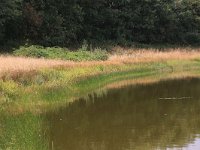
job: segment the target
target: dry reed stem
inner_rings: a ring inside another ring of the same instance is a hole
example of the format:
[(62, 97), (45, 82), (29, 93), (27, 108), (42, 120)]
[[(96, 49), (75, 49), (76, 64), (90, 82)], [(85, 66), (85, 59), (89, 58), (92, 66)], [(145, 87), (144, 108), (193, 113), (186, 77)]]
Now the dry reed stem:
[(200, 58), (200, 51), (198, 49), (194, 50), (182, 49), (172, 49), (164, 52), (160, 52), (153, 49), (149, 50), (144, 49), (136, 50), (129, 49), (124, 51), (123, 50), (122, 54), (117, 54), (117, 53), (110, 55), (109, 59), (106, 61), (98, 61), (76, 62), (71, 61), (55, 60), (44, 59), (30, 58), (19, 57), (7, 56), (0, 56), (0, 76), (5, 73), (9, 73), (22, 72), (27, 72), (40, 69), (43, 68), (64, 67), (70, 68), (79, 66), (80, 67), (88, 67), (96, 65), (117, 65), (130, 63), (139, 63), (150, 62), (168, 60), (188, 60), (198, 58)]

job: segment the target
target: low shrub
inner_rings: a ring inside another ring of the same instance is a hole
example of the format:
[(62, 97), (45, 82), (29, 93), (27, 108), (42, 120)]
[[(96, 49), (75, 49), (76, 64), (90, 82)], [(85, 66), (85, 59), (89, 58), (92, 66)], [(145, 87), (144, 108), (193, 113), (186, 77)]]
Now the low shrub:
[(32, 57), (39, 58), (58, 59), (67, 60), (78, 61), (82, 61), (101, 60), (106, 60), (108, 57), (108, 55), (106, 51), (98, 48), (93, 50), (93, 51), (82, 50), (82, 48), (76, 51), (71, 51), (65, 48), (55, 47), (45, 47), (34, 45), (30, 46), (22, 46), (18, 49), (14, 50), (14, 55), (17, 56)]

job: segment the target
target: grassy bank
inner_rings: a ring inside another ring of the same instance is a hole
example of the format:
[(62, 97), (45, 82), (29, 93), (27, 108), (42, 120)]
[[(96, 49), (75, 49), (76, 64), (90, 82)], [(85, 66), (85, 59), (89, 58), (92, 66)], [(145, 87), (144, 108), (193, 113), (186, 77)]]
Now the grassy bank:
[[(158, 52), (154, 50), (148, 51), (128, 51), (123, 55), (116, 53), (110, 57), (107, 61), (95, 61), (77, 62), (61, 61), (38, 59), (7, 57), (2, 57), (1, 61), (9, 59), (13, 64), (13, 66), (19, 66), (19, 68), (12, 69), (12, 65), (8, 67), (6, 72), (4, 71), (0, 72), (1, 76), (0, 85), (0, 100), (2, 112), (3, 111), (14, 113), (18, 113), (26, 111), (31, 111), (39, 113), (44, 111), (49, 108), (54, 107), (57, 105), (62, 105), (67, 102), (103, 87), (111, 83), (127, 79), (136, 78), (158, 74), (168, 74), (178, 72), (190, 72), (200, 70), (200, 52), (196, 51), (190, 51), (178, 50), (167, 52)], [(0, 68), (4, 66), (0, 62)]]

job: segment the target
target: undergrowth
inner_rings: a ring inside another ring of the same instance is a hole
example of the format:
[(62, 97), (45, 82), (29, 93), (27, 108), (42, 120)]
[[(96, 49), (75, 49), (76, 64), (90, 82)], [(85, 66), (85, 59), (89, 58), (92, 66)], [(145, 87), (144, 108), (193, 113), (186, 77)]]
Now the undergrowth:
[(108, 58), (108, 54), (106, 51), (99, 48), (95, 48), (95, 49), (91, 51), (87, 50), (86, 46), (83, 46), (79, 49), (75, 51), (70, 51), (70, 50), (66, 48), (56, 47), (46, 47), (34, 45), (30, 46), (22, 46), (18, 48), (20, 49), (15, 49), (13, 53), (16, 56), (31, 57), (40, 58), (57, 59), (66, 60), (79, 61), (83, 61), (102, 60), (107, 60)]

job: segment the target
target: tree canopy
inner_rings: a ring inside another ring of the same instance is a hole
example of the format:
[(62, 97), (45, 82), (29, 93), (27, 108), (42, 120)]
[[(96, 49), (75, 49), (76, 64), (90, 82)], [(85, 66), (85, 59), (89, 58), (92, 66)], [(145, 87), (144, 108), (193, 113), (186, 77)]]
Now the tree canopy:
[(134, 42), (151, 44), (154, 43), (189, 44), (200, 44), (200, 0), (94, 0), (16, 0), (0, 0), (0, 44), (3, 45), (10, 41), (20, 42), (25, 41), (45, 46), (66, 46), (78, 44), (86, 40), (92, 44), (106, 42), (111, 42), (117, 44), (133, 43)]

